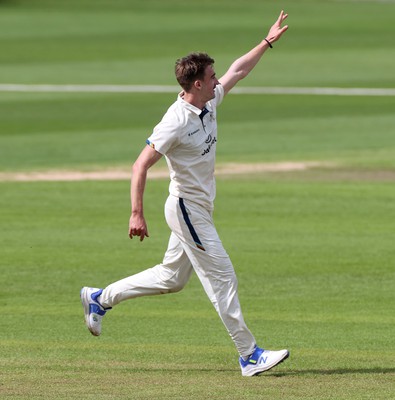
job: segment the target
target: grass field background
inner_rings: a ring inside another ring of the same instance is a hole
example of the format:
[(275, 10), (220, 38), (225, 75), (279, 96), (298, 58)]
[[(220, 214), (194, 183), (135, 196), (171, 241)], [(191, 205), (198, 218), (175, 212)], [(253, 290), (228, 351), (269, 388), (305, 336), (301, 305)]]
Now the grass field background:
[[(41, 182), (0, 182), (1, 240), (0, 258), (2, 314), (0, 334), (0, 397), (15, 399), (152, 399), (390, 399), (395, 397), (394, 238), (395, 192), (395, 97), (385, 96), (229, 95), (219, 111), (218, 164), (296, 161), (315, 161), (331, 165), (306, 171), (219, 177), (215, 222), (236, 269), (245, 318), (260, 344), (269, 348), (290, 348), (291, 358), (271, 372), (253, 379), (241, 378), (235, 349), (195, 276), (180, 294), (135, 300), (120, 305), (105, 317), (102, 336), (94, 339), (85, 328), (78, 293), (83, 285), (102, 286), (159, 262), (165, 250), (169, 233), (162, 214), (167, 192), (167, 179), (148, 182), (145, 205), (151, 238), (142, 243), (128, 240), (129, 181)], [(4, 0), (0, 2), (0, 84), (131, 84), (174, 85), (173, 68), (175, 59), (193, 50), (207, 50), (214, 58), (219, 77), (234, 59), (251, 48), (267, 31), (282, 7), (289, 13), (289, 30), (240, 86), (258, 86), (394, 88), (395, 59), (393, 55), (395, 1), (257, 1), (241, 2), (220, 0), (193, 2), (176, 1)], [(152, 129), (177, 94), (0, 92), (0, 172), (63, 170), (95, 170), (130, 167)]]

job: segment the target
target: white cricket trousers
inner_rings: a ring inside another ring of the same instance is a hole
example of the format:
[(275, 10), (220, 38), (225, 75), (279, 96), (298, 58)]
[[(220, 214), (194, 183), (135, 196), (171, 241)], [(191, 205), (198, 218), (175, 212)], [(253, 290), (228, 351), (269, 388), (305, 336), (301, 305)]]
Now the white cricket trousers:
[(242, 314), (237, 291), (238, 284), (234, 269), (230, 259), (224, 248), (213, 223), (212, 212), (193, 202), (170, 195), (165, 203), (165, 214), (166, 220), (172, 232), (170, 238), (167, 250), (162, 263), (146, 270), (114, 283), (104, 289), (99, 300), (104, 307), (113, 307), (122, 301), (142, 296), (155, 295), (178, 292), (185, 286), (194, 270), (200, 280), (207, 295), (214, 306), (230, 335), (239, 353), (243, 357), (249, 356), (254, 350), (256, 343), (252, 334), (246, 325)]

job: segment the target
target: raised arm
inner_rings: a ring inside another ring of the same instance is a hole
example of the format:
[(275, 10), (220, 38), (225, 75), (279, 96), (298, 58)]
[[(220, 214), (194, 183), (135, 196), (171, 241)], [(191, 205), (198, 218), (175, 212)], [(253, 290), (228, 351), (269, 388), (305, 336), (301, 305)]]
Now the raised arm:
[(142, 151), (133, 166), (133, 169), (131, 185), (131, 206), (132, 210), (129, 225), (129, 236), (131, 239), (135, 236), (139, 236), (141, 242), (144, 238), (149, 236), (146, 222), (144, 217), (143, 202), (143, 198), (147, 176), (148, 169), (158, 161), (162, 156), (161, 154), (149, 146), (146, 146)]
[(234, 61), (228, 70), (219, 80), (224, 89), (226, 95), (236, 84), (238, 81), (246, 77), (257, 64), (266, 50), (275, 42), (280, 39), (283, 33), (288, 29), (288, 24), (281, 28), (282, 22), (289, 16), (282, 11), (281, 12), (277, 20), (270, 29), (268, 35), (259, 44), (244, 55)]

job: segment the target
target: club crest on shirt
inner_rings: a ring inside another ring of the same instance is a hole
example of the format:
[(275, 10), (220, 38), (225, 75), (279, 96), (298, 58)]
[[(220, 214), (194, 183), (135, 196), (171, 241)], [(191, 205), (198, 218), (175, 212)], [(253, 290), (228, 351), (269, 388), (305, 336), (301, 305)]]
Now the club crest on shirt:
[(206, 140), (205, 143), (209, 144), (207, 145), (209, 146), (205, 149), (204, 150), (201, 155), (203, 156), (209, 153), (211, 149), (211, 148), (217, 141), (216, 137), (212, 137), (211, 133)]

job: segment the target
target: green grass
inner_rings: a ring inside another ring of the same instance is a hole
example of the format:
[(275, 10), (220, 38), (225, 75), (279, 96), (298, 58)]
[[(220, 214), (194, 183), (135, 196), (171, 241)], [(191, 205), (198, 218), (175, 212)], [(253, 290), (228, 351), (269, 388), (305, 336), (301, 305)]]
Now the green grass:
[[(395, 167), (395, 114), (395, 97), (277, 96), (234, 95), (228, 97), (219, 111), (219, 133), (218, 162), (262, 162), (292, 160), (314, 160), (361, 166), (361, 159), (365, 168), (389, 169)], [(175, 97), (171, 94), (152, 95), (145, 94), (12, 94), (0, 94), (0, 101), (4, 115), (0, 122), (0, 169), (4, 171), (55, 168), (79, 168), (86, 169), (93, 166), (129, 165), (141, 150), (147, 137)]]
[(300, 86), (393, 87), (393, 73), (395, 61), (392, 55), (394, 28), (392, 23), (395, 7), (394, 2), (313, 0), (291, 1), (250, 1), (246, 4), (235, 0), (204, 0), (194, 3), (179, 0), (113, 1), (51, 1), (9, 0), (0, 2), (0, 21), (2, 28), (0, 35), (0, 74), (2, 82), (31, 83), (112, 83), (173, 84), (174, 80), (172, 68), (175, 59), (193, 50), (205, 50), (215, 57), (218, 73), (223, 73), (235, 56), (246, 52), (264, 35), (282, 7), (288, 12), (290, 29), (285, 40), (277, 44), (264, 64), (257, 67), (256, 73), (246, 80), (246, 85)]
[[(162, 213), (168, 185), (167, 180), (149, 181), (144, 202), (151, 237), (142, 243), (128, 238), (129, 182), (1, 182), (0, 299), (3, 304), (0, 334), (0, 396), (8, 399), (292, 399), (337, 400), (390, 399), (394, 397), (395, 355), (393, 216), (395, 212), (395, 136), (394, 97), (247, 95), (231, 95), (226, 100), (219, 111), (218, 163), (235, 162), (318, 161), (335, 166), (302, 172), (268, 173), (218, 179), (215, 219), (221, 238), (237, 270), (241, 303), (248, 324), (260, 344), (272, 348), (290, 348), (292, 357), (273, 371), (253, 379), (241, 378), (235, 349), (195, 275), (181, 293), (122, 303), (105, 317), (102, 336), (94, 339), (85, 328), (78, 294), (82, 285), (102, 286), (160, 262), (166, 248), (169, 232)], [(0, 83), (175, 84), (172, 70), (175, 59), (193, 50), (205, 50), (215, 58), (218, 75), (262, 37), (282, 7), (289, 13), (290, 30), (241, 86), (394, 87), (395, 60), (393, 50), (395, 3), (391, 1), (254, 1), (204, 0), (197, 3), (177, 0), (114, 1), (96, 0), (0, 0)], [(175, 94), (0, 93), (0, 172), (64, 169), (87, 170), (130, 166)]]
[(136, 300), (122, 304), (105, 317), (102, 338), (93, 338), (85, 328), (78, 296), (80, 286), (86, 284), (101, 286), (160, 262), (168, 235), (161, 208), (166, 194), (166, 181), (150, 181), (146, 194), (147, 216), (151, 237), (143, 243), (127, 239), (128, 201), (128, 182), (30, 183), (3, 183), (2, 209), (7, 210), (1, 235), (3, 288), (1, 294), (3, 306), (1, 338), (2, 344), (2, 391), (11, 398), (129, 398), (146, 399), (157, 396), (164, 398), (267, 398), (362, 399), (366, 398), (387, 399), (393, 395), (394, 360), (393, 315), (394, 255), (391, 220), (388, 216), (394, 214), (394, 187), (386, 183), (349, 183), (259, 179), (255, 180), (220, 180), (216, 216), (217, 227), (237, 270), (245, 317), (259, 342), (269, 347), (290, 347), (292, 356), (286, 363), (264, 376), (249, 381), (240, 376), (234, 347), (195, 276), (180, 294)]

